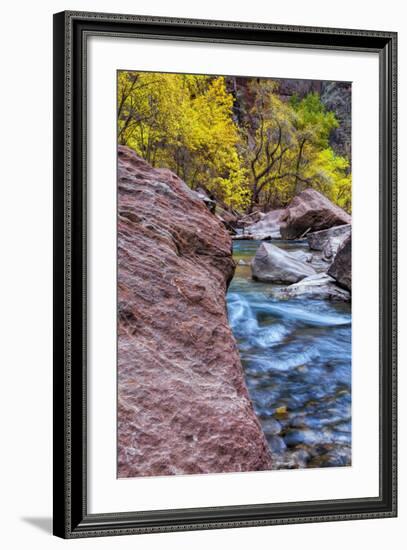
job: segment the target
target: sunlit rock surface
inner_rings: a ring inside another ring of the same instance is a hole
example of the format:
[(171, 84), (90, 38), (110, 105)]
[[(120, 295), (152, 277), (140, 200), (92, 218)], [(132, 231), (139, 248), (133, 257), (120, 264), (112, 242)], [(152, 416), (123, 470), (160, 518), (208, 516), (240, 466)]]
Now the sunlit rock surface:
[(271, 461), (265, 438), (249, 398), (237, 349), (227, 319), (225, 301), (225, 292), (234, 272), (230, 237), (222, 224), (184, 183), (170, 171), (154, 169), (128, 148), (119, 146), (118, 159), (118, 477), (248, 471), (271, 469)]

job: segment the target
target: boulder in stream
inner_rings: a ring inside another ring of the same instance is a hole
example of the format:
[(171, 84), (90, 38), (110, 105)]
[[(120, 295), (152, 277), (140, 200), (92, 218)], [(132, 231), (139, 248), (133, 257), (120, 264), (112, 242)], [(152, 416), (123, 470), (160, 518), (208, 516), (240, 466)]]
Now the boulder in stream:
[(280, 230), (283, 239), (298, 239), (310, 232), (322, 230), (341, 225), (351, 224), (351, 216), (338, 206), (334, 204), (327, 198), (316, 190), (310, 188), (303, 191), (293, 198), (289, 206), (285, 209)]
[(276, 246), (270, 243), (263, 242), (258, 249), (254, 258), (251, 264), (253, 278), (259, 281), (284, 284), (289, 283), (295, 283), (308, 276), (316, 273), (314, 269), (307, 263), (296, 258), (291, 254)]
[(270, 239), (281, 239), (281, 234), (280, 229), (285, 212), (284, 208), (283, 209), (273, 210), (263, 215), (259, 221), (247, 227), (244, 232), (245, 238), (257, 239), (261, 240)]
[(324, 258), (332, 261), (334, 258), (340, 246), (351, 233), (351, 224), (345, 224), (347, 225), (337, 226), (324, 230), (313, 232), (307, 234), (307, 239), (310, 249), (322, 252)]
[(323, 273), (319, 273), (307, 277), (296, 283), (283, 288), (276, 289), (272, 291), (272, 296), (281, 299), (298, 298), (325, 299), (335, 301), (350, 301), (351, 297), (349, 291), (338, 286), (333, 278), (327, 274)]
[(290, 251), (288, 252), (291, 256), (292, 257), (303, 262), (310, 263), (312, 262), (313, 258), (313, 254), (312, 254), (308, 252), (308, 253), (302, 250), (293, 250), (295, 251)]
[(226, 315), (225, 293), (234, 272), (231, 238), (221, 221), (209, 211), (202, 200), (179, 178), (168, 169), (154, 169), (127, 147), (120, 146), (118, 154), (118, 477), (250, 471), (271, 469), (271, 459), (266, 440), (250, 400), (238, 351)]
[(350, 234), (342, 244), (338, 250), (333, 263), (328, 270), (328, 274), (334, 278), (339, 285), (350, 291), (352, 286), (352, 255), (351, 236)]
[[(338, 206), (334, 204), (327, 198), (316, 190), (309, 188), (296, 195), (286, 208), (273, 210), (267, 213), (262, 215), (259, 221), (245, 228), (244, 233), (247, 238), (263, 240), (270, 239), (298, 239), (312, 232), (317, 232), (338, 226), (351, 225), (351, 216)], [(339, 236), (340, 231), (335, 237)]]

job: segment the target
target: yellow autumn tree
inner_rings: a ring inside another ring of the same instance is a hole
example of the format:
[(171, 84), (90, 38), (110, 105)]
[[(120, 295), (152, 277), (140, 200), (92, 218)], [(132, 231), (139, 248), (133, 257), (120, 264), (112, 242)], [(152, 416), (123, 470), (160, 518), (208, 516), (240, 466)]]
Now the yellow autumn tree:
[(278, 84), (272, 80), (256, 78), (240, 79), (240, 84), (232, 77), (120, 71), (118, 75), (118, 141), (133, 149), (153, 166), (169, 168), (182, 178), (192, 189), (202, 188), (224, 206), (242, 212), (260, 208), (264, 210), (284, 206), (305, 187), (313, 187), (350, 212), (351, 208), (351, 179), (348, 159), (336, 154), (330, 145), (330, 136), (338, 124), (335, 115), (324, 107), (318, 94), (312, 92), (301, 99), (294, 96), (289, 100), (283, 100), (278, 93)]
[(253, 79), (248, 88), (252, 104), (246, 111), (242, 126), (243, 146), (241, 157), (245, 159), (250, 182), (250, 210), (259, 207), (265, 209), (284, 206), (297, 194), (307, 187), (312, 187), (320, 191), (333, 201), (350, 210), (351, 181), (348, 172), (349, 162), (343, 157), (337, 156), (329, 146), (330, 133), (339, 125), (333, 113), (326, 110), (316, 93), (309, 94), (301, 100), (294, 96), (290, 101), (283, 101), (276, 92), (277, 84), (271, 80)]
[(227, 90), (224, 77), (213, 77), (196, 75), (120, 72), (118, 78), (118, 129), (119, 143), (129, 145), (141, 156), (154, 166), (170, 168), (192, 188), (202, 187), (227, 205), (239, 208), (245, 206), (245, 171), (238, 153), (237, 145), (240, 139), (239, 130), (232, 117), (233, 97)]

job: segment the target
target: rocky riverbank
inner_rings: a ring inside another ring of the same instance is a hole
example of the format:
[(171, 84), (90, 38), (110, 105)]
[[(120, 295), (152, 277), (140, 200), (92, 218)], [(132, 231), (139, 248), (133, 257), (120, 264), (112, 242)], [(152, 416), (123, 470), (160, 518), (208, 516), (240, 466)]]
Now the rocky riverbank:
[(229, 319), (240, 350), (250, 394), (271, 450), (275, 469), (338, 466), (351, 465), (351, 309), (351, 238), (352, 228), (350, 216), (313, 189), (308, 189), (294, 198), (287, 208), (259, 214), (259, 218), (254, 224), (243, 224), (243, 230), (234, 239), (234, 251), (237, 270), (228, 294)]
[[(287, 286), (272, 292), (281, 298), (307, 296), (311, 298), (345, 301), (351, 301), (351, 216), (313, 189), (307, 189), (294, 198), (286, 209), (269, 212), (261, 217), (259, 221), (246, 227), (237, 239), (247, 238), (265, 241), (257, 250), (251, 265), (253, 278), (264, 282), (279, 283)], [(281, 238), (291, 240), (302, 239), (308, 249), (300, 254), (283, 250), (267, 241)]]
[[(327, 297), (327, 292), (349, 294), (324, 273), (309, 276), (298, 283), (289, 285), (276, 282), (263, 282), (252, 278), (251, 263), (257, 252), (266, 242), (252, 240), (234, 240), (234, 255), (237, 265), (234, 277), (227, 293), (229, 320), (238, 345), (250, 395), (270, 447), (274, 469), (349, 466), (351, 462), (351, 309), (349, 301)], [(267, 242), (290, 256), (301, 258), (310, 256), (307, 241), (285, 241), (280, 239)], [(329, 284), (323, 284), (323, 295), (318, 278), (328, 278)], [(303, 286), (297, 290), (302, 281), (307, 281), (307, 293)]]

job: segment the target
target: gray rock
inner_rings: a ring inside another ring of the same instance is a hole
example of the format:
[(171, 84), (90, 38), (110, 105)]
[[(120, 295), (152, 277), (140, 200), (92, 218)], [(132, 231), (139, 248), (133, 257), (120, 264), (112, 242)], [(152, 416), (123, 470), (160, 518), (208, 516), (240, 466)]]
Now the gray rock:
[(254, 240), (257, 238), (253, 236), (248, 234), (240, 233), (235, 234), (231, 235), (232, 240)]
[(281, 432), (282, 428), (281, 423), (277, 420), (272, 418), (261, 422), (261, 424), (264, 432), (267, 436), (270, 435), (277, 435)]
[(318, 451), (317, 446), (328, 450), (332, 447), (334, 438), (332, 432), (328, 429), (316, 430), (307, 428), (301, 429), (293, 429), (290, 429), (285, 433), (284, 438), (285, 443), (290, 447), (301, 446), (305, 446), (309, 447), (309, 450), (313, 452)]
[(334, 278), (339, 285), (350, 291), (351, 291), (352, 281), (352, 261), (351, 238), (351, 234), (342, 244), (338, 250), (333, 263), (327, 273)]
[(276, 453), (280, 453), (286, 451), (287, 447), (282, 437), (281, 437), (277, 435), (273, 435), (275, 436), (266, 436), (270, 448), (272, 452)]
[(295, 467), (299, 468), (303, 468), (307, 467), (307, 465), (310, 459), (310, 454), (304, 449), (299, 449), (293, 453), (292, 454), (292, 460), (294, 461)]
[(270, 243), (263, 242), (258, 249), (254, 258), (251, 264), (252, 270), (252, 275), (254, 279), (266, 282), (279, 283), (295, 283), (310, 275), (315, 275), (315, 270), (308, 264), (295, 258), (289, 253)]
[(319, 456), (314, 457), (309, 463), (309, 467), (315, 468), (316, 467), (337, 467), (350, 466), (352, 459), (351, 448), (344, 446), (342, 447), (336, 447), (329, 451)]
[(308, 445), (315, 445), (319, 439), (317, 434), (311, 430), (305, 429), (303, 430), (296, 429), (292, 430), (289, 430), (286, 434), (284, 438), (285, 444), (290, 447), (303, 444)]
[(272, 294), (275, 297), (284, 299), (302, 297), (300, 298), (326, 299), (336, 301), (350, 301), (350, 293), (337, 285), (332, 277), (324, 273), (320, 273), (306, 277), (298, 282), (287, 287), (273, 290)]
[(301, 250), (297, 250), (295, 251), (287, 251), (291, 256), (292, 257), (300, 261), (308, 263), (312, 263), (313, 255), (309, 253), (307, 253)]
[(314, 269), (317, 273), (326, 273), (330, 266), (332, 262), (333, 261), (328, 259), (324, 256), (323, 252), (318, 251), (314, 251), (312, 255), (312, 258), (310, 264)]
[(262, 240), (263, 239), (277, 239), (281, 238), (280, 228), (282, 224), (282, 218), (285, 214), (285, 211), (282, 209), (271, 211), (261, 217), (259, 221), (245, 228), (245, 234), (250, 238)]
[(339, 248), (344, 241), (351, 233), (351, 224), (345, 224), (347, 225), (338, 226), (323, 230), (310, 233), (307, 235), (307, 239), (310, 249), (322, 252), (324, 258), (332, 261), (334, 258)]

